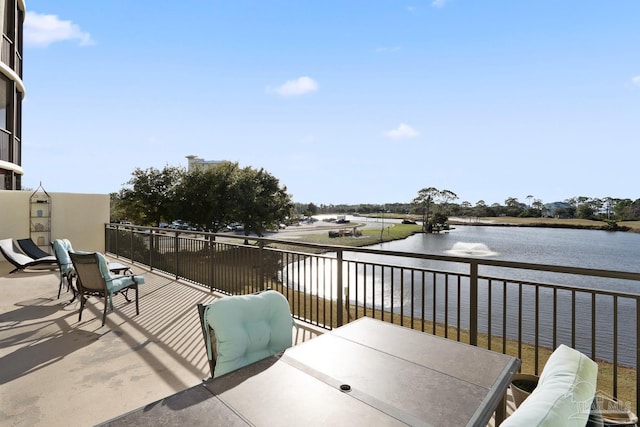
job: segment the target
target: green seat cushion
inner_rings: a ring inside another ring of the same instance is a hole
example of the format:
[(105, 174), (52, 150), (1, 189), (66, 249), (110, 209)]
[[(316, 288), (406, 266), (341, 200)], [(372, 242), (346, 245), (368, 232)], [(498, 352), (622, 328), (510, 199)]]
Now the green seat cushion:
[(214, 378), (275, 354), (292, 346), (292, 329), (293, 323), (288, 302), (283, 295), (275, 291), (266, 291), (259, 294), (226, 297), (215, 301), (207, 306), (203, 320), (214, 329), (217, 357)]
[(104, 255), (98, 252), (97, 255), (99, 262), (99, 268), (102, 275), (105, 280), (108, 291), (112, 294), (132, 285), (132, 281), (138, 284), (144, 284), (144, 277), (131, 275), (115, 275), (110, 272), (107, 261)]
[(565, 345), (560, 345), (552, 354), (545, 365), (536, 388), (517, 410), (502, 423), (500, 427), (525, 426), (529, 427), (542, 426), (585, 426), (589, 416), (596, 389), (597, 381), (598, 365), (582, 353)]
[(66, 274), (74, 271), (72, 262), (69, 256), (69, 252), (73, 252), (72, 245), (68, 239), (55, 239), (53, 243), (53, 247), (54, 253), (60, 265), (60, 269), (62, 274)]

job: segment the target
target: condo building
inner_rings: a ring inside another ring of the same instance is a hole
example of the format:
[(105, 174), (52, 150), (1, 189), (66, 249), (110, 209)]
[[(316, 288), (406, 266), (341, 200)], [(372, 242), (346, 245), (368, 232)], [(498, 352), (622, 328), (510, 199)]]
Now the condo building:
[(25, 92), (22, 80), (23, 46), (23, 26), (25, 15), (25, 0), (0, 0), (0, 9), (2, 28), (2, 44), (0, 54), (0, 190), (21, 190), (21, 185), (23, 170), (21, 166), (22, 162), (21, 132), (22, 122), (22, 102)]
[(185, 157), (188, 159), (188, 166), (187, 170), (190, 171), (196, 168), (208, 169), (219, 165), (225, 161), (219, 160), (205, 160), (195, 155), (190, 155)]

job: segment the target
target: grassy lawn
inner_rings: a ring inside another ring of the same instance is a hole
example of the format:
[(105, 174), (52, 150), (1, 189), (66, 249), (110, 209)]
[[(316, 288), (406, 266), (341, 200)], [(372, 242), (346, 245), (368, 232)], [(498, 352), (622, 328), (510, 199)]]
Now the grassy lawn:
[[(484, 225), (506, 225), (529, 226), (554, 227), (565, 228), (604, 229), (609, 225), (604, 221), (580, 219), (541, 218), (502, 217), (481, 217), (479, 218), (469, 218), (469, 222), (457, 221), (451, 221), (452, 224), (474, 224), (474, 220), (478, 223)], [(626, 226), (635, 232), (640, 232), (640, 221), (622, 221), (617, 224), (622, 227)]]
[[(378, 229), (370, 229), (360, 230), (363, 235), (356, 237), (352, 236), (336, 237), (329, 237), (329, 232), (325, 231), (321, 233), (306, 234), (303, 236), (299, 236), (294, 240), (309, 243), (358, 247), (370, 245), (377, 243), (402, 239), (421, 231), (421, 226), (413, 224), (392, 224), (384, 227), (384, 230)], [(344, 230), (353, 231), (354, 225), (344, 227)]]
[(630, 228), (634, 231), (636, 232), (640, 232), (640, 221), (622, 221), (618, 223), (621, 226), (626, 226)]
[[(604, 221), (595, 220), (577, 219), (543, 218), (521, 217), (460, 217), (459, 222), (454, 218), (450, 218), (449, 223), (463, 225), (503, 225), (526, 226), (580, 228), (591, 229), (602, 229), (606, 228), (608, 224)], [(624, 227), (629, 227), (631, 232), (640, 232), (640, 221), (619, 221), (617, 226)], [(387, 213), (384, 218), (399, 219), (410, 218), (420, 222), (422, 218), (418, 215), (403, 215)], [(379, 217), (379, 215), (364, 215), (362, 216), (375, 217)]]

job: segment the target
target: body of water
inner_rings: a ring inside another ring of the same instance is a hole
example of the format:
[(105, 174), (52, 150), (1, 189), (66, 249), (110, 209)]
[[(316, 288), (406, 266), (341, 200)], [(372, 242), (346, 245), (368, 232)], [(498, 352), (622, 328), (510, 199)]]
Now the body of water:
[[(510, 261), (636, 272), (640, 271), (640, 233), (602, 231), (598, 230), (565, 229), (553, 228), (479, 226), (457, 226), (448, 232), (433, 234), (417, 234), (404, 240), (390, 242), (372, 246), (389, 250), (445, 255), (478, 256)], [(455, 247), (471, 248), (470, 254), (462, 250), (455, 254)]]
[[(431, 234), (417, 234), (406, 239), (374, 245), (369, 247), (389, 251), (485, 258), (528, 263), (635, 272), (640, 272), (640, 234), (591, 230), (518, 227), (476, 226), (457, 226), (447, 233)], [(371, 271), (350, 271), (350, 283), (358, 283), (358, 293), (363, 296), (365, 287), (369, 288), (367, 300), (368, 306), (375, 297), (376, 305), (397, 312), (400, 307), (421, 306), (419, 301), (426, 299), (430, 311), (435, 294), (436, 321), (455, 325), (458, 315), (456, 301), (460, 298), (461, 327), (468, 328), (468, 281), (463, 279), (459, 296), (457, 286), (448, 286), (442, 277), (434, 281), (428, 277), (424, 284), (419, 277), (414, 296), (400, 295), (397, 287), (393, 289), (394, 299), (389, 298), (391, 278), (380, 274), (374, 279), (367, 277)], [(558, 297), (559, 309), (556, 314), (556, 331), (558, 342), (570, 344), (574, 328), (576, 332), (576, 347), (591, 355), (592, 299), (586, 294), (577, 295), (575, 315), (569, 308), (572, 303), (570, 293), (560, 293)], [(540, 283), (557, 283), (589, 289), (615, 290), (632, 293), (640, 293), (638, 282), (569, 275), (556, 275), (547, 272), (511, 270), (481, 266), (479, 274), (494, 277), (504, 277)], [(635, 327), (636, 309), (634, 300), (619, 301), (617, 330), (620, 363), (635, 365)], [(596, 357), (611, 361), (614, 330), (612, 326), (613, 297), (598, 297), (596, 308)], [(479, 330), (487, 333), (489, 323), (488, 300), (492, 300), (491, 327), (495, 334), (502, 329), (502, 290), (498, 285), (490, 296), (486, 286), (479, 288)], [(553, 294), (551, 290), (542, 289), (539, 294), (539, 341), (541, 345), (552, 346), (553, 326)], [(410, 268), (435, 269), (468, 274), (468, 265), (399, 257), (392, 262)], [(536, 322), (533, 311), (535, 293), (531, 287), (523, 293), (523, 341), (533, 343)], [(510, 288), (507, 297), (507, 337), (517, 339), (517, 307), (519, 296), (516, 288)], [(368, 254), (347, 254), (344, 258), (374, 264), (387, 264), (390, 259)], [(335, 275), (335, 268), (330, 266), (324, 274)], [(356, 289), (349, 289), (352, 300)], [(406, 277), (408, 283), (416, 277)], [(445, 295), (450, 304), (445, 307)], [(311, 288), (318, 289), (317, 284), (311, 284)], [(432, 311), (424, 316), (431, 318)], [(384, 303), (381, 295), (387, 295)], [(385, 219), (385, 226), (391, 222)], [(424, 297), (421, 290), (424, 285)]]

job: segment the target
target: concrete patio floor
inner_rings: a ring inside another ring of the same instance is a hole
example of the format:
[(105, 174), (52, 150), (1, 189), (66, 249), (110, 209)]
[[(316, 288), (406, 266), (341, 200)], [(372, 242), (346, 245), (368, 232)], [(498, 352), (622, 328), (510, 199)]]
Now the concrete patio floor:
[[(78, 321), (79, 302), (68, 303), (73, 295), (64, 288), (61, 297), (57, 298), (59, 275), (57, 271), (31, 271), (9, 274), (13, 266), (0, 260), (0, 426), (90, 426), (107, 420), (197, 384), (209, 373), (196, 306), (198, 302), (207, 303), (222, 296), (198, 286), (134, 266), (132, 271), (145, 276), (145, 285), (140, 287), (140, 315), (135, 315), (135, 304), (126, 302), (122, 295), (114, 298), (114, 312), (108, 312), (105, 327), (101, 326), (103, 304), (95, 298), (90, 298), (83, 312), (82, 321)], [(293, 331), (295, 344), (319, 335), (323, 330), (301, 323), (300, 329)], [(509, 395), (508, 413), (514, 409)]]
[[(64, 288), (61, 297), (57, 298), (59, 276), (57, 271), (28, 271), (9, 274), (13, 266), (1, 260), (0, 268), (0, 426), (89, 426), (102, 422), (197, 384), (208, 375), (208, 366), (196, 306), (200, 302), (207, 303), (221, 296), (201, 287), (134, 267), (134, 273), (144, 275), (145, 283), (140, 289), (140, 315), (135, 315), (135, 304), (126, 302), (122, 295), (114, 298), (114, 311), (108, 313), (105, 327), (101, 326), (103, 304), (96, 298), (90, 298), (83, 312), (82, 321), (78, 322), (79, 301), (68, 304), (72, 294)], [(299, 342), (317, 335), (322, 330), (304, 325), (293, 333), (295, 341)]]

